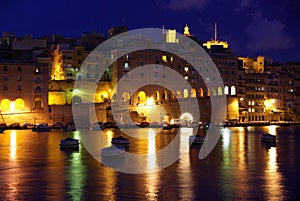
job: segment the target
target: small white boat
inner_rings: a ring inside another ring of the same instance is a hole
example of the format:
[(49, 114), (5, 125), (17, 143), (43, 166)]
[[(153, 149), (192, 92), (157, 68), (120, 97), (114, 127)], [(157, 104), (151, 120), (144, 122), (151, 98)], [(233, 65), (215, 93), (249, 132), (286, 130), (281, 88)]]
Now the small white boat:
[(113, 145), (128, 146), (129, 146), (130, 142), (128, 138), (125, 138), (121, 136), (115, 138), (112, 138), (111, 144), (112, 143)]
[(205, 143), (206, 140), (204, 139), (207, 137), (199, 135), (194, 135), (196, 136), (190, 136), (189, 139), (192, 144), (201, 144)]
[(260, 137), (261, 141), (266, 142), (275, 142), (276, 140), (276, 136), (268, 133), (262, 133)]
[(42, 123), (38, 125), (33, 128), (32, 127), (32, 131), (40, 132), (44, 132), (51, 131), (52, 127), (51, 129), (51, 126), (47, 126), (49, 125), (45, 123)]
[(79, 144), (79, 140), (77, 139), (75, 139), (68, 137), (66, 139), (62, 140), (60, 140), (60, 147), (63, 148), (78, 148), (80, 143)]
[(103, 148), (102, 150), (101, 148), (101, 156), (105, 157), (109, 157), (120, 156), (125, 154), (125, 148), (121, 146), (117, 146), (113, 145), (112, 146)]

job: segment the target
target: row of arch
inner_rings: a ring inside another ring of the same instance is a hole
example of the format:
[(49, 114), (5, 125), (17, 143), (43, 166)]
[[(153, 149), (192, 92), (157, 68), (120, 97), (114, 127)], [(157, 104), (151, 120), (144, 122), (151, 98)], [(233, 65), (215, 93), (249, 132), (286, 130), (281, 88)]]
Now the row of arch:
[[(197, 91), (194, 87), (190, 91), (187, 89), (180, 90), (180, 89), (175, 90), (168, 93), (166, 90), (158, 91), (160, 90), (155, 90), (153, 94), (151, 95), (155, 101), (164, 100), (169, 100), (177, 98), (177, 99), (184, 98), (185, 98), (208, 97), (212, 95), (212, 96), (231, 95), (236, 95), (236, 87), (234, 86), (230, 86), (232, 87), (225, 86), (223, 91), (222, 87), (214, 88), (205, 90), (201, 88), (200, 87)], [(143, 102), (147, 100), (147, 95), (145, 91), (142, 90), (137, 93), (137, 101), (139, 102)], [(126, 102), (130, 100), (132, 95), (128, 92), (126, 91), (122, 93), (122, 102)]]
[[(22, 98), (18, 98), (14, 100), (4, 99), (3, 98), (0, 102), (0, 108), (1, 112), (14, 111), (20, 111), (25, 110), (25, 102)], [(33, 108), (38, 109), (43, 108), (43, 100), (40, 98), (35, 98), (33, 101)]]

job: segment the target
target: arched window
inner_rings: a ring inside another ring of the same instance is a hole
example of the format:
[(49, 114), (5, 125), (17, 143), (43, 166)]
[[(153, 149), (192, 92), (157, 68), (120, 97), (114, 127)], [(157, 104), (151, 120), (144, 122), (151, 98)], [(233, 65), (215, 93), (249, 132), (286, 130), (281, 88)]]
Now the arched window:
[(196, 89), (192, 88), (191, 91), (191, 97), (194, 98), (196, 97)]
[(222, 95), (222, 87), (218, 87), (218, 95)]
[(227, 95), (229, 94), (229, 88), (230, 87), (226, 86), (224, 88), (224, 94)]
[(138, 94), (138, 102), (141, 103), (146, 103), (146, 98), (147, 100), (146, 93), (143, 91), (139, 91)]
[(204, 89), (200, 88), (198, 90), (198, 95), (199, 97), (203, 97), (203, 90)]
[(41, 98), (35, 98), (34, 101), (34, 109), (42, 109), (43, 107), (43, 102)]
[(35, 89), (36, 94), (37, 93), (41, 93), (41, 89), (38, 85)]
[(3, 99), (1, 102), (1, 111), (9, 111), (10, 109), (10, 104), (11, 102), (7, 99)]
[(210, 96), (211, 94), (210, 89), (207, 88), (207, 96)]
[(72, 103), (77, 104), (82, 103), (82, 100), (80, 96), (73, 96), (72, 99)]
[(154, 100), (156, 101), (160, 100), (160, 95), (158, 91), (155, 91), (154, 94)]
[(186, 89), (184, 89), (183, 94), (184, 98), (188, 98), (189, 96), (188, 90)]
[(212, 95), (215, 96), (216, 96), (217, 92), (216, 94), (216, 90), (217, 89), (213, 88), (212, 88), (211, 92), (212, 90)]
[(181, 90), (178, 89), (176, 92), (176, 97), (178, 98), (182, 98), (181, 94)]
[(163, 95), (163, 100), (167, 100), (168, 99), (168, 95), (166, 91), (164, 89), (162, 93)]
[(23, 99), (19, 98), (18, 97), (15, 101), (15, 110), (24, 110), (25, 103)]
[(236, 95), (236, 90), (235, 86), (231, 86), (231, 95)]
[(130, 99), (130, 93), (128, 92), (123, 92), (122, 97), (122, 102), (128, 102)]

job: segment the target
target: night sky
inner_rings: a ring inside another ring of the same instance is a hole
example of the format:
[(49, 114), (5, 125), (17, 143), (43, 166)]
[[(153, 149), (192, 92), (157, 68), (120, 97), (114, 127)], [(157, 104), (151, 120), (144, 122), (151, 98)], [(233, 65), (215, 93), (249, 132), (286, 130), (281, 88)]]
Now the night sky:
[(99, 0), (87, 0), (83, 1), (75, 0), (53, 0), (49, 1), (37, 0), (24, 0), (10, 1), (6, 0), (1, 2), (0, 9), (0, 31), (14, 32), (18, 36), (22, 36), (25, 34), (31, 34), (35, 37), (46, 35), (50, 35), (54, 33), (62, 34), (66, 37), (78, 37), (83, 32), (89, 32), (96, 31), (101, 32), (107, 35), (107, 29), (116, 26), (127, 25), (130, 30), (138, 28), (160, 28), (164, 25), (166, 29), (175, 29), (182, 34), (183, 28), (187, 23), (190, 28), (190, 33), (197, 36), (200, 40), (205, 41), (210, 40), (213, 35), (213, 26), (214, 22), (218, 22), (218, 29), (219, 39), (228, 41), (235, 54), (237, 55), (254, 57), (260, 55), (266, 55), (273, 59), (273, 61), (300, 61), (300, 53), (299, 49), (300, 41), (300, 28), (299, 24), (300, 14), (300, 1), (296, 0), (281, 1), (277, 0), (228, 0), (224, 1), (210, 0), (125, 0), (117, 1), (107, 0), (103, 1)]

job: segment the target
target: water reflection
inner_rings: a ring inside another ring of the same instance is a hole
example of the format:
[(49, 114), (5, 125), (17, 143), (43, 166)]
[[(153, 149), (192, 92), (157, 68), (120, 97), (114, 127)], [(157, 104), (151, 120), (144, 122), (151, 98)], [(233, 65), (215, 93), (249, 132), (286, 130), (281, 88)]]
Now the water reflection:
[[(202, 200), (298, 200), (299, 193), (297, 191), (299, 172), (298, 142), (300, 137), (297, 133), (299, 128), (286, 128), (271, 126), (268, 127), (246, 128), (223, 128), (220, 140), (215, 148), (207, 158), (199, 160), (197, 155), (201, 146), (196, 146), (186, 149), (192, 129), (181, 129), (177, 140), (171, 131), (157, 134), (154, 129), (140, 129), (144, 136), (148, 135), (148, 139), (132, 140), (128, 151), (140, 155), (140, 153), (149, 154), (140, 159), (139, 166), (133, 167), (142, 170), (153, 170), (160, 166), (157, 151), (163, 149), (174, 139), (173, 152), (187, 153), (168, 168), (151, 173), (138, 175), (120, 173), (114, 169), (99, 164), (85, 149), (81, 144), (79, 149), (70, 151), (61, 151), (59, 147), (59, 140), (71, 135), (75, 138), (80, 139), (79, 132), (67, 133), (56, 131), (45, 133), (34, 133), (30, 131), (8, 131), (0, 137), (0, 172), (1, 176), (0, 195), (0, 200), (149, 200)], [(100, 160), (99, 144), (110, 142), (112, 137), (120, 135), (119, 130), (104, 130), (108, 141), (100, 142), (99, 138), (100, 132), (92, 132), (87, 140), (96, 142), (95, 153)], [(269, 146), (259, 140), (261, 132), (268, 132), (278, 136), (276, 146)], [(124, 159), (115, 159), (124, 165), (131, 166), (131, 162)], [(170, 156), (166, 153), (160, 158), (167, 160)]]
[(189, 136), (193, 135), (193, 128), (182, 128), (180, 134), (180, 139), (179, 150), (182, 155), (182, 156), (179, 161), (177, 175), (178, 173), (178, 184), (179, 194), (180, 200), (194, 200), (193, 194), (194, 195), (192, 186), (194, 186), (193, 184), (193, 180), (191, 171), (190, 167), (189, 148), (186, 146), (189, 146)]
[(16, 137), (17, 135), (15, 130), (12, 130), (10, 133), (10, 158), (11, 160), (15, 160), (16, 158), (17, 143), (17, 139)]
[(277, 148), (275, 147), (271, 147), (267, 152), (266, 167), (264, 172), (265, 174), (265, 188), (266, 196), (267, 200), (282, 200), (286, 197), (282, 179), (283, 179), (281, 173), (279, 172), (277, 158)]
[[(74, 200), (82, 200), (85, 186), (86, 170), (86, 169), (82, 161), (82, 156), (78, 149), (79, 148), (71, 150), (69, 150), (73, 153), (71, 153), (70, 164), (68, 170), (68, 175), (67, 177), (70, 181), (70, 187), (69, 194), (73, 201)], [(74, 131), (76, 132), (73, 132), (73, 138), (81, 140), (80, 136), (78, 131)]]

